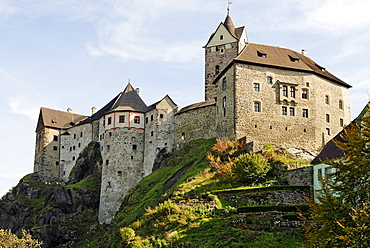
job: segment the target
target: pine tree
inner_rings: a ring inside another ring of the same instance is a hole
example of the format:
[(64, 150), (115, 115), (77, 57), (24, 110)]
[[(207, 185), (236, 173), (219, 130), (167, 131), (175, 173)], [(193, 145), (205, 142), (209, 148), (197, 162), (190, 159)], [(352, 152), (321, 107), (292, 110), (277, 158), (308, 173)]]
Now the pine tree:
[(331, 165), (335, 172), (322, 181), (322, 189), (318, 196), (320, 204), (315, 203), (311, 203), (311, 207), (312, 217), (306, 219), (306, 227), (307, 247), (370, 247), (370, 160), (370, 102), (367, 107), (367, 111), (361, 119), (351, 123), (346, 129), (342, 137), (344, 142), (335, 141), (335, 145), (344, 151), (344, 157), (325, 162)]

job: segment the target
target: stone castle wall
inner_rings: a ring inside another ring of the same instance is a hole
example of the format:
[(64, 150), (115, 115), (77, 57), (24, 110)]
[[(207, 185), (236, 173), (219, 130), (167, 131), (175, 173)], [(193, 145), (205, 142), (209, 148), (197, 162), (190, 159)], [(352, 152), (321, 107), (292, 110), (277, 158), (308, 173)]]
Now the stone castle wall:
[(60, 149), (59, 140), (60, 130), (58, 129), (48, 128), (46, 127), (41, 130), (37, 130), (36, 133), (35, 159), (34, 164), (34, 171), (37, 171), (39, 175), (41, 180), (45, 182), (51, 182), (60, 179), (60, 166), (59, 168)]
[[(349, 107), (348, 90), (341, 86), (329, 82), (312, 74), (242, 64), (238, 64), (229, 69), (230, 73), (226, 73), (227, 82), (235, 80), (235, 86), (229, 91), (228, 86), (222, 94), (222, 77), (217, 83), (219, 95), (217, 99), (218, 123), (234, 122), (236, 138), (248, 137), (252, 140), (257, 141), (262, 145), (269, 144), (284, 145), (290, 147), (303, 148), (317, 150), (343, 128), (339, 123), (342, 118), (345, 125), (349, 123)], [(222, 95), (226, 96), (227, 111), (232, 113), (235, 109), (235, 118), (228, 118), (223, 121), (220, 109), (223, 104)], [(330, 107), (324, 103), (324, 92), (332, 98), (333, 103)], [(288, 89), (288, 97), (282, 96), (282, 88), (285, 84)], [(308, 90), (308, 99), (302, 99), (302, 89)], [(290, 96), (290, 87), (295, 88), (295, 97)], [(341, 111), (338, 106), (339, 99), (343, 101), (344, 106)], [(255, 102), (260, 103), (260, 111), (255, 111)], [(308, 109), (308, 118), (303, 117), (303, 109)], [(331, 122), (326, 122), (326, 114), (330, 114)], [(287, 115), (282, 114), (282, 107), (286, 107)], [(255, 91), (255, 84), (259, 84), (259, 90)], [(294, 117), (290, 112), (290, 108), (294, 108)], [(268, 82), (267, 77), (272, 77), (272, 83)], [(225, 130), (221, 124), (219, 130)], [(328, 127), (330, 131), (330, 136), (327, 132)], [(235, 70), (235, 79), (232, 77)], [(230, 103), (228, 99), (234, 99)]]
[(108, 130), (105, 134), (104, 139), (102, 175), (101, 193), (98, 218), (100, 222), (109, 222), (119, 208), (124, 197), (132, 187), (133, 187), (142, 179), (143, 173), (143, 168), (142, 164), (144, 151), (144, 130), (136, 128), (127, 129), (121, 128)]
[(74, 166), (77, 160), (79, 155), (86, 146), (93, 140), (92, 135), (92, 124), (84, 124), (86, 125), (77, 126), (69, 129), (65, 132), (61, 134), (60, 138), (61, 140), (60, 158), (61, 176), (61, 180), (68, 181), (70, 173)]
[[(205, 50), (205, 100), (209, 100), (213, 99), (217, 96), (217, 92), (215, 87), (212, 83), (221, 71), (225, 69), (228, 64), (235, 58), (238, 53), (238, 42), (232, 42), (234, 43), (222, 44), (211, 47), (206, 47)], [(216, 72), (216, 66), (219, 66), (219, 73)]]
[(215, 130), (216, 116), (216, 108), (214, 104), (202, 107), (180, 113), (175, 115), (174, 136), (174, 142), (178, 149), (183, 143), (198, 139), (205, 139), (217, 137), (217, 134)]

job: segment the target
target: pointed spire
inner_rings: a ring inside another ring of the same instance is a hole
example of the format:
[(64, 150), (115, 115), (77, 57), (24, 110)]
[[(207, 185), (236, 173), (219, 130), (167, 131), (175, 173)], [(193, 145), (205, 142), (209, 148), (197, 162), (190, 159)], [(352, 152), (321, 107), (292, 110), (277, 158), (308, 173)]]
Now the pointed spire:
[(227, 11), (227, 16), (224, 22), (224, 24), (228, 31), (234, 36), (235, 36), (235, 27), (231, 18), (229, 14), (230, 9), (228, 6)]

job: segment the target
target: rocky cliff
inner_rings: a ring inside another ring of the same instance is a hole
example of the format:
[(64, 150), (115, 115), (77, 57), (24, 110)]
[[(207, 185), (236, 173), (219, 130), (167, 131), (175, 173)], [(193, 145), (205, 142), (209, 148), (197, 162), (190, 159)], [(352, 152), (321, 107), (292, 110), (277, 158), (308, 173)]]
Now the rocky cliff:
[(81, 239), (83, 235), (88, 235), (89, 231), (97, 224), (97, 215), (99, 203), (101, 172), (102, 159), (101, 157), (98, 143), (90, 143), (80, 155), (72, 172), (68, 183), (61, 182), (57, 182), (53, 184), (45, 184), (41, 183), (37, 174), (30, 174), (21, 179), (18, 185), (5, 195), (0, 201), (0, 229), (10, 229), (14, 232), (18, 232), (22, 229), (29, 229), (33, 237), (43, 241), (43, 248), (54, 247), (71, 247), (77, 239)]

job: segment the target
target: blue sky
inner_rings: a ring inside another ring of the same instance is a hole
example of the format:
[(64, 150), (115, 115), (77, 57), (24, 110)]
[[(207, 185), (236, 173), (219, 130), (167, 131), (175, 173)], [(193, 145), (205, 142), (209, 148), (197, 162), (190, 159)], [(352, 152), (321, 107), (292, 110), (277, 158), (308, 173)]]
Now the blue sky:
[[(182, 0), (1, 0), (0, 5), (0, 141), (0, 195), (4, 194), (26, 174), (31, 173), (33, 169), (35, 130), (40, 106), (64, 110), (71, 107), (75, 113), (89, 115), (93, 106), (100, 108), (122, 90), (130, 79), (134, 87), (140, 88), (141, 96), (148, 106), (168, 94), (180, 107), (203, 100), (204, 68), (204, 53), (202, 46), (206, 44), (209, 36), (226, 17), (227, 0), (208, 1)], [(257, 0), (233, 0), (231, 6), (231, 16), (236, 27), (245, 25), (250, 43), (280, 46), (299, 51), (303, 48), (307, 50), (311, 58), (335, 75), (354, 87), (350, 90), (352, 118), (358, 114), (370, 98), (370, 17), (368, 13), (370, 2), (363, 0)]]

